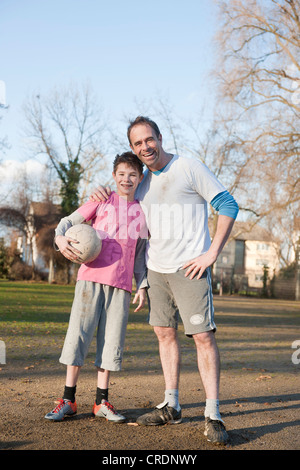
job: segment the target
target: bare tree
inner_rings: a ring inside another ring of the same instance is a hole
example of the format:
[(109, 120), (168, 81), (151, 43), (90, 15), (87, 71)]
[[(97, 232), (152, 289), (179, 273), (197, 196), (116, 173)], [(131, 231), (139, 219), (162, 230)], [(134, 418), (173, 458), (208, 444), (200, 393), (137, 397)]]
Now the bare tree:
[[(256, 219), (268, 221), (283, 220), (282, 215), (293, 217), (299, 207), (300, 197), (300, 167), (299, 163), (300, 133), (300, 3), (294, 0), (233, 0), (223, 1), (217, 0), (220, 10), (220, 31), (217, 41), (219, 51), (218, 74), (220, 112), (226, 122), (234, 122), (235, 134), (240, 139), (239, 151), (246, 153), (252, 158), (244, 160), (247, 166), (251, 163), (253, 170), (252, 178), (248, 183), (248, 197), (246, 201)], [(293, 225), (290, 219), (289, 226)]]
[(105, 165), (103, 136), (105, 128), (102, 112), (97, 104), (97, 100), (88, 86), (80, 90), (71, 86), (65, 90), (55, 90), (47, 96), (36, 94), (24, 106), (27, 123), (26, 135), (31, 138), (31, 149), (37, 157), (46, 156), (48, 161), (55, 170), (61, 184), (60, 194), (63, 215), (72, 212), (78, 206), (80, 182), (87, 180), (93, 172), (103, 169)]

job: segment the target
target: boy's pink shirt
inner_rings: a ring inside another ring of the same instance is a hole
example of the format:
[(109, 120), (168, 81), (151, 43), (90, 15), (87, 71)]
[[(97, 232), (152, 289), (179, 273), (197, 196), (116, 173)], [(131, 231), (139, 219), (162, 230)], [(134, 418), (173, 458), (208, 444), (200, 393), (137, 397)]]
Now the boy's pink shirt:
[(113, 192), (107, 201), (100, 203), (89, 201), (80, 207), (78, 211), (86, 221), (92, 221), (92, 227), (96, 229), (102, 240), (102, 248), (100, 254), (93, 262), (86, 264), (82, 264), (78, 271), (77, 280), (86, 280), (108, 285), (126, 290), (132, 292), (132, 283), (135, 255), (136, 245), (138, 237), (147, 238), (148, 233), (144, 214), (138, 201), (128, 202)]

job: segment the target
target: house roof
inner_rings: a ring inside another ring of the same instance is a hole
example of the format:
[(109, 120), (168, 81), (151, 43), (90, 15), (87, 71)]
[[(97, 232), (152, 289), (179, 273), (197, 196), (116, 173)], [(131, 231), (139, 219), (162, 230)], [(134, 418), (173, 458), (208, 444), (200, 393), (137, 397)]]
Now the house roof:
[(248, 240), (259, 241), (272, 242), (273, 240), (271, 233), (261, 226), (257, 224), (253, 225), (249, 223), (245, 222), (235, 222), (232, 232), (233, 238), (240, 240)]
[(61, 211), (61, 206), (57, 204), (54, 204), (50, 202), (31, 202), (30, 206), (30, 210), (32, 210), (33, 214), (40, 216), (44, 216), (50, 213), (60, 215)]
[(62, 216), (61, 213), (61, 206), (50, 202), (31, 202), (29, 210), (29, 215), (33, 216), (34, 221), (33, 222), (35, 229), (37, 233), (43, 228), (47, 226), (49, 227), (57, 225)]
[[(265, 242), (270, 242), (274, 241), (273, 237), (272, 237), (271, 233), (261, 226), (257, 224), (254, 225), (248, 222), (240, 222), (236, 221), (233, 227), (231, 234), (231, 238), (238, 240), (245, 240), (243, 241), (249, 240)], [(209, 227), (211, 234), (212, 232), (213, 222), (209, 219)]]

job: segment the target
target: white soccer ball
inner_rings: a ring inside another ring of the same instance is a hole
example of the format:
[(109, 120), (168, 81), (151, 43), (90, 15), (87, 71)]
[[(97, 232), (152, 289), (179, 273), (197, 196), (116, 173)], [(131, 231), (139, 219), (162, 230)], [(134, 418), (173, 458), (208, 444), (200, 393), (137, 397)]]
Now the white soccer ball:
[(65, 236), (69, 237), (79, 242), (80, 243), (70, 243), (74, 248), (78, 249), (82, 253), (78, 256), (78, 260), (74, 262), (81, 264), (84, 263), (88, 263), (96, 259), (99, 254), (100, 254), (102, 246), (102, 242), (100, 237), (94, 228), (89, 225), (85, 224), (78, 224), (71, 227), (66, 231)]

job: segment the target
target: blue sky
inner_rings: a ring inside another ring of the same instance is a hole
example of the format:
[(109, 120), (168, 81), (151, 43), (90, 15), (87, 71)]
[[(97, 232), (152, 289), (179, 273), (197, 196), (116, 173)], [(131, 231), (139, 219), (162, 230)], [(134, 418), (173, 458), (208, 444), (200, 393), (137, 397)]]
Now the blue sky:
[(209, 76), (215, 56), (213, 38), (217, 25), (216, 8), (212, 0), (154, 0), (147, 2), (132, 0), (58, 0), (0, 0), (0, 79), (6, 83), (6, 101), (9, 107), (0, 124), (0, 136), (6, 134), (11, 147), (0, 160), (21, 160), (25, 158), (22, 145), (21, 132), (23, 118), (22, 105), (31, 94), (37, 92), (46, 94), (56, 87), (65, 86), (72, 82), (79, 84), (89, 82), (106, 112), (116, 121), (131, 113), (135, 116), (135, 100), (155, 99), (158, 92), (168, 97), (170, 103), (179, 115), (188, 116), (198, 112), (204, 104), (209, 107), (213, 99)]

